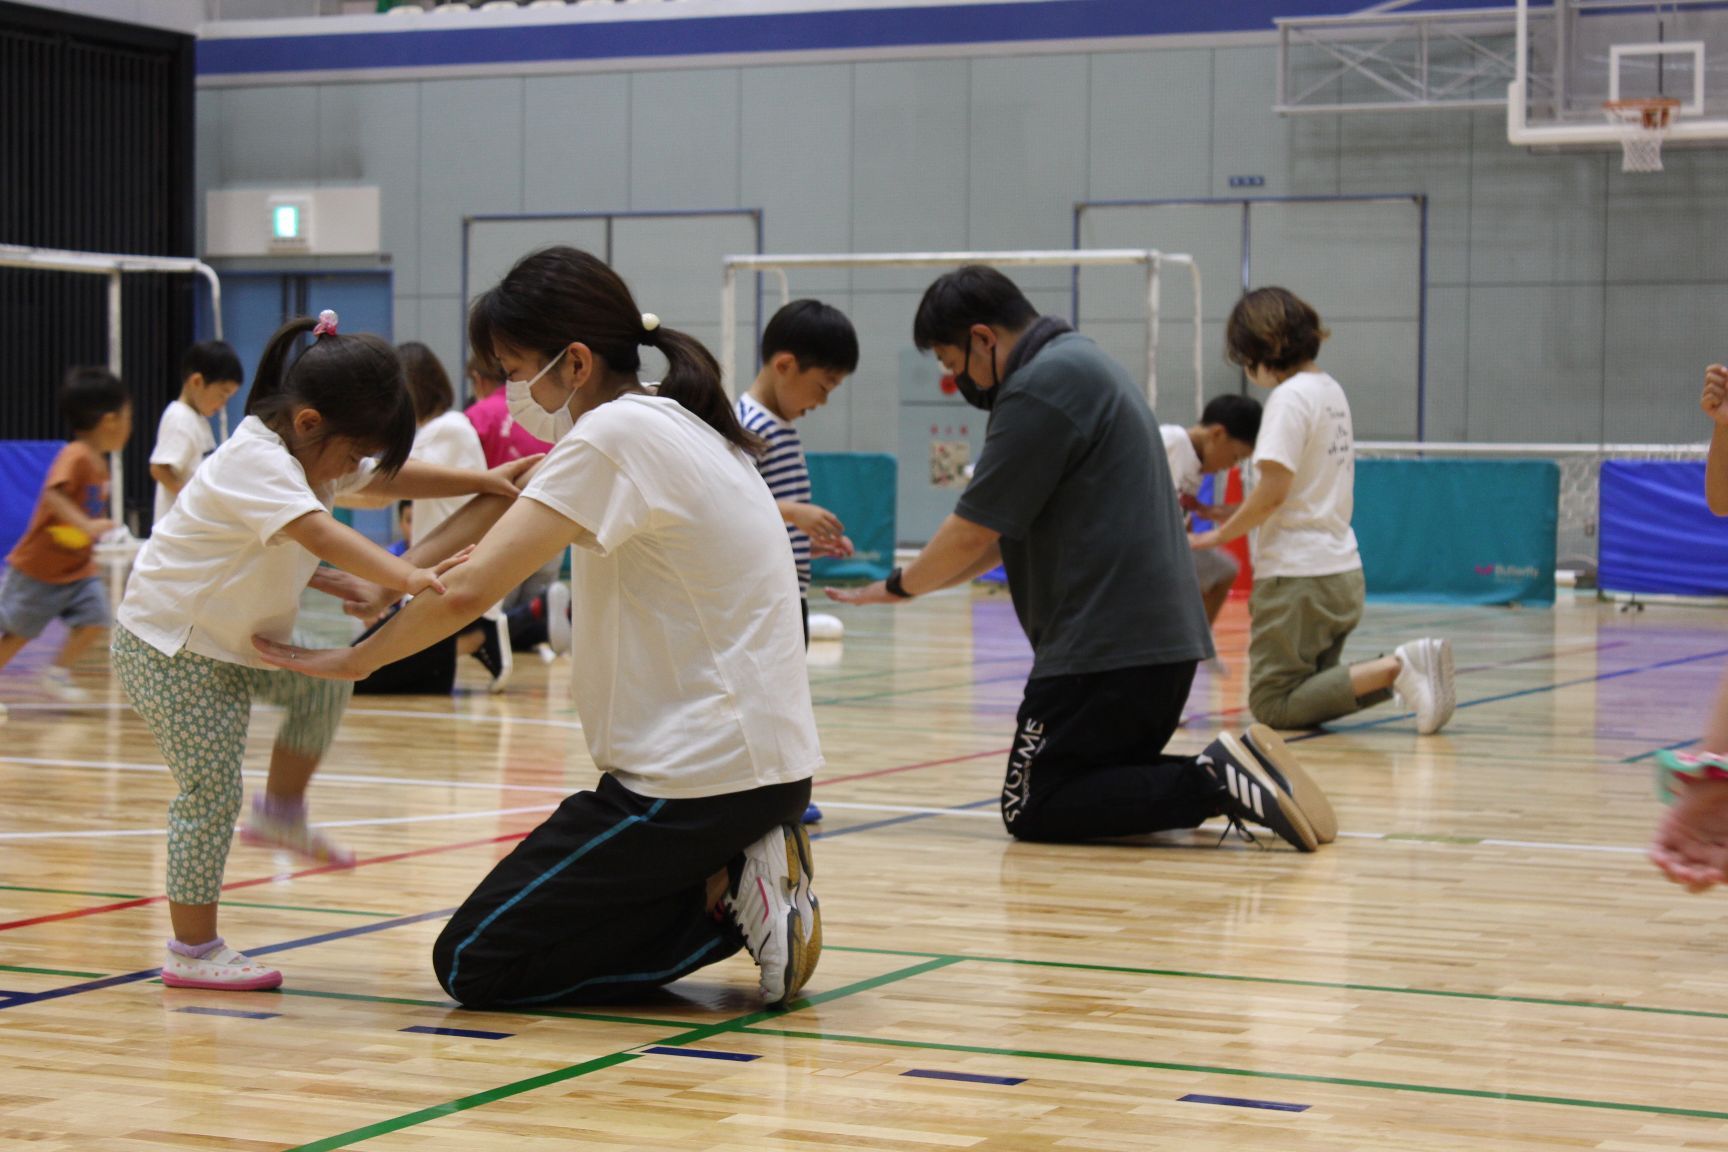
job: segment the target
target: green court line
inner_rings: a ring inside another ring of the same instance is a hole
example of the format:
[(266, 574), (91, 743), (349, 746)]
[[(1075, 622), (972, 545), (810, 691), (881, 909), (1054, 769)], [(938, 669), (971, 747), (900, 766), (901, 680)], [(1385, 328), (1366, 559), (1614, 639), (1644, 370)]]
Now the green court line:
[[(635, 1049), (615, 1053), (477, 1093), (286, 1150), (289, 1152), (328, 1152), (562, 1082), (638, 1059), (642, 1054)], [(761, 1020), (780, 1018), (786, 1013), (870, 990), (958, 962), (944, 956), (789, 1003), (785, 1009), (759, 1011), (716, 1024), (699, 1026), (648, 1045), (685, 1045), (725, 1033), (742, 1031)]]
[(292, 1148), (287, 1152), (327, 1152), (425, 1123), (540, 1088), (556, 1084), (637, 1059), (638, 1053), (619, 1052), (451, 1101), (412, 1113)]
[(746, 1034), (841, 1043), (852, 1043), (920, 1050), (995, 1056), (1295, 1082), (1482, 1099), (1728, 1121), (1728, 1112), (1474, 1089), (1285, 1072), (1280, 1072), (1113, 1057), (1093, 1056), (937, 1042), (911, 1041), (841, 1034), (761, 1028), (747, 1026), (735, 1030)]
[[(485, 1011), (497, 1015), (557, 1018), (661, 1028), (695, 1028), (701, 1025), (688, 1021), (612, 1015), (564, 1010), (495, 1009)], [(460, 1005), (448, 1000), (432, 1000), (327, 991), (322, 990), (280, 988), (280, 994), (349, 1001), (390, 1004), (451, 1010), (459, 1009)]]
[(29, 974), (50, 975), (86, 979), (100, 979), (106, 977), (109, 973), (97, 973), (46, 968), (0, 964), (0, 971)]
[(105, 892), (11, 885), (0, 885), (0, 891), (11, 891), (50, 894), (59, 894), (117, 899), (142, 899), (142, 894)]
[(960, 955), (931, 952), (824, 945), (827, 951), (910, 957), (926, 957), (994, 964), (1150, 976), (1406, 995), (1567, 1008), (1582, 1008), (1706, 1019), (1728, 1019), (1728, 1013), (1534, 997), (1342, 982), (1333, 982), (1072, 962), (1037, 960), (978, 955)]

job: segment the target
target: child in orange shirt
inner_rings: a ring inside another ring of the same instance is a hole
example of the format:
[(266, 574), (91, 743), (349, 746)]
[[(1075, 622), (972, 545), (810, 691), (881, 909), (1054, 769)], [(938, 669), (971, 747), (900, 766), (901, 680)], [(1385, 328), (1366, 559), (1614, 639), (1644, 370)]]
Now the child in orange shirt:
[[(73, 436), (52, 463), (28, 528), (6, 559), (6, 571), (0, 583), (0, 669), (55, 619), (62, 619), (70, 630), (58, 656), (42, 675), (41, 684), (50, 695), (66, 703), (85, 701), (89, 694), (71, 683), (70, 671), (83, 652), (105, 636), (112, 620), (107, 589), (94, 561), (94, 542), (115, 525), (106, 515), (109, 475), (106, 456), (126, 445), (132, 430), (131, 401), (120, 379), (103, 367), (75, 367), (66, 374), (59, 401)], [(0, 721), (7, 715), (0, 705)]]

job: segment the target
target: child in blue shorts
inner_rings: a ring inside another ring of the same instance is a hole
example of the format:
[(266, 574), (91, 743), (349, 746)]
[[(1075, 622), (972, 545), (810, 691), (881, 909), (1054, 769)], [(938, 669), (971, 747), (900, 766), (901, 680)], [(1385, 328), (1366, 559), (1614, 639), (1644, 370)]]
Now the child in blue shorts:
[[(115, 526), (106, 514), (109, 480), (107, 456), (123, 447), (131, 436), (132, 404), (123, 383), (103, 367), (75, 367), (67, 373), (60, 392), (60, 406), (73, 436), (54, 458), (26, 531), (6, 559), (6, 571), (0, 583), (0, 668), (57, 618), (70, 629), (58, 655), (39, 679), (45, 693), (64, 703), (87, 701), (88, 693), (71, 682), (71, 671), (82, 653), (106, 635), (112, 619), (106, 582), (97, 572), (94, 543)], [(7, 715), (0, 705), (0, 721)]]

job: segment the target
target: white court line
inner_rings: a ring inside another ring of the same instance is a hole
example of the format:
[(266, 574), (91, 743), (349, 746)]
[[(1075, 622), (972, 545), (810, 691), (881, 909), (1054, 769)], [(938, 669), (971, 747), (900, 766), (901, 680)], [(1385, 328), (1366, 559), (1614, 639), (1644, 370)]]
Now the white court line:
[[(345, 828), (429, 823), (545, 812), (555, 809), (557, 805), (540, 805), (478, 812), (444, 813), (419, 816), (314, 822), (312, 826), (318, 828)], [(75, 838), (113, 838), (166, 836), (166, 828), (145, 829), (95, 829), (42, 832), (0, 832), (0, 841), (45, 840)]]
[(1409, 834), (1375, 833), (1339, 831), (1339, 837), (1398, 843), (1470, 848), (1485, 846), (1553, 851), (1566, 851), (1611, 854), (1643, 855), (1647, 849), (1641, 846), (1608, 845), (1528, 841), (1492, 838), (1474, 839), (1470, 838), (1446, 839), (1438, 837), (1429, 839)]
[[(572, 731), (582, 731), (582, 725), (576, 721), (480, 713), (420, 711), (385, 709), (362, 709), (348, 708), (345, 716), (371, 716), (395, 718), (468, 721), (498, 725), (517, 724), (557, 728)], [(131, 711), (131, 705), (125, 702), (110, 701), (85, 703), (10, 703), (7, 709), (12, 712), (35, 711), (60, 712), (93, 711)], [(277, 705), (256, 704), (255, 710), (263, 712), (281, 712)]]

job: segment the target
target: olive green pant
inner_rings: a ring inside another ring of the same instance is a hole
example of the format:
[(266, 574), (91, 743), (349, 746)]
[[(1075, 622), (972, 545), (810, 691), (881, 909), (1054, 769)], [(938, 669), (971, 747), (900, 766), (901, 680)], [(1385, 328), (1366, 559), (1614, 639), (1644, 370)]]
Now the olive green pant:
[(1249, 704), (1255, 720), (1275, 728), (1310, 728), (1390, 699), (1390, 691), (1380, 691), (1359, 699), (1352, 690), (1349, 669), (1341, 663), (1346, 640), (1361, 620), (1365, 598), (1365, 579), (1359, 570), (1320, 577), (1256, 577), (1250, 601), (1251, 614)]

